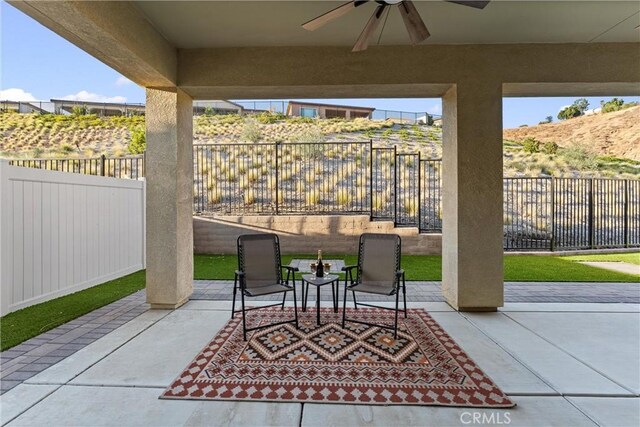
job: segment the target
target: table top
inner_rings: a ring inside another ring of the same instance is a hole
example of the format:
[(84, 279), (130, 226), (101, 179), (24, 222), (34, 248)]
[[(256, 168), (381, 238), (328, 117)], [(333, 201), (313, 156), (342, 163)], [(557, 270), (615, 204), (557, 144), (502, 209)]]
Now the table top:
[[(314, 259), (293, 259), (288, 266), (298, 268), (300, 272), (305, 273), (311, 273), (311, 264), (318, 261)], [(327, 259), (322, 261), (326, 264), (327, 262), (331, 265), (330, 269), (330, 273), (338, 274), (343, 272), (341, 270), (345, 265), (344, 260)]]
[(340, 276), (329, 274), (324, 276), (320, 278), (313, 274), (306, 274), (302, 276), (303, 281), (313, 285), (320, 286), (328, 284), (338, 280)]

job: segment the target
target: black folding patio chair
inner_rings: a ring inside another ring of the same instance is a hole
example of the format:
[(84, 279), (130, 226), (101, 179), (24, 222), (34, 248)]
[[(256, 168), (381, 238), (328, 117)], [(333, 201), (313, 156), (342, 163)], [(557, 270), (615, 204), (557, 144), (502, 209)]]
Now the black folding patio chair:
[[(295, 281), (295, 272), (299, 269), (281, 265), (280, 247), (278, 236), (274, 234), (253, 234), (251, 235), (241, 235), (237, 241), (238, 269), (235, 274), (232, 309), (231, 317), (233, 318), (236, 312), (235, 307), (236, 294), (239, 289), (242, 303), (243, 327), (243, 335), (245, 342), (247, 339), (247, 332), (286, 323), (294, 323), (298, 329), (298, 323)], [(279, 306), (283, 309), (286, 295), (289, 291), (293, 291), (294, 311), (294, 319), (264, 325), (251, 328), (247, 328), (246, 316), (247, 311), (260, 309), (268, 307)], [(245, 308), (245, 297), (259, 297), (278, 293), (284, 293), (283, 302), (265, 306), (250, 308)], [(287, 270), (286, 279), (283, 280), (283, 269)]]
[[(394, 330), (394, 338), (397, 338), (399, 303), (399, 294), (402, 289), (404, 305), (403, 315), (407, 318), (405, 273), (401, 268), (401, 237), (394, 234), (375, 234), (369, 233), (360, 235), (359, 244), (358, 261), (357, 265), (342, 267), (345, 273), (345, 284), (342, 325), (344, 329), (346, 321)], [(347, 291), (352, 291), (355, 309), (359, 305), (391, 310), (395, 310), (395, 322), (393, 326), (369, 323), (361, 320), (346, 318)], [(395, 309), (391, 308), (356, 302), (356, 296), (357, 292), (390, 296), (395, 296)], [(353, 274), (354, 270), (356, 272), (355, 279)]]

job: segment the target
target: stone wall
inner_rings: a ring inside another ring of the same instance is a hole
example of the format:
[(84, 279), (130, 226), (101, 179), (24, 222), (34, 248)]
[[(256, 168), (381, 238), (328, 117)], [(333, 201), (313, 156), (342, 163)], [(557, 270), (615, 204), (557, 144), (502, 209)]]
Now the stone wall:
[(441, 234), (419, 234), (417, 228), (395, 228), (392, 221), (371, 221), (367, 215), (322, 216), (318, 215), (307, 216), (300, 215), (296, 216), (194, 216), (194, 249), (196, 253), (221, 254), (236, 254), (236, 240), (240, 234), (274, 232), (280, 236), (282, 253), (302, 253), (311, 254), (320, 249), (327, 253), (356, 253), (359, 235), (366, 232), (379, 233), (394, 233), (402, 236), (402, 254), (441, 254)]

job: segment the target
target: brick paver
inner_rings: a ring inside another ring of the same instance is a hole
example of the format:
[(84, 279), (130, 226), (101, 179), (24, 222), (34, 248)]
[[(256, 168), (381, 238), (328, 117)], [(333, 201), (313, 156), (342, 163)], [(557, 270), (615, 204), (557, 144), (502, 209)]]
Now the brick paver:
[[(9, 390), (42, 371), (55, 364), (148, 310), (149, 306), (145, 301), (145, 291), (142, 290), (33, 338), (6, 351), (0, 353), (0, 394)], [(506, 282), (505, 287), (505, 302), (571, 303), (629, 303), (640, 304), (640, 283), (578, 283), (534, 282)], [(194, 292), (190, 299), (197, 300), (213, 300), (230, 301), (232, 297), (233, 281), (194, 281)], [(433, 302), (444, 301), (441, 293), (440, 282), (407, 282), (407, 302)], [(388, 297), (361, 295), (358, 300), (367, 301), (390, 301)], [(331, 292), (324, 288), (321, 292), (321, 300), (331, 301)], [(315, 287), (310, 286), (309, 302), (315, 301)], [(267, 296), (262, 299), (279, 300), (280, 296)]]

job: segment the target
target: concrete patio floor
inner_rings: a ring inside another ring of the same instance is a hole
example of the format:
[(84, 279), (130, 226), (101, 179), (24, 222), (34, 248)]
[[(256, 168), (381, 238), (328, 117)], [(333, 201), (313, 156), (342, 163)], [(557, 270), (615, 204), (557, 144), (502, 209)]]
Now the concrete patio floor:
[(569, 425), (638, 426), (640, 422), (640, 304), (610, 304), (508, 303), (499, 313), (458, 313), (442, 302), (411, 302), (409, 306), (425, 308), (496, 383), (517, 402), (518, 407), (506, 410), (483, 410), (467, 408), (391, 406), (381, 407), (319, 404), (158, 400), (158, 396), (216, 333), (229, 317), (229, 301), (193, 300), (176, 311), (148, 311), (0, 396), (2, 425), (281, 425), (286, 426), (379, 425), (470, 425), (475, 416), (500, 424), (523, 426)]

